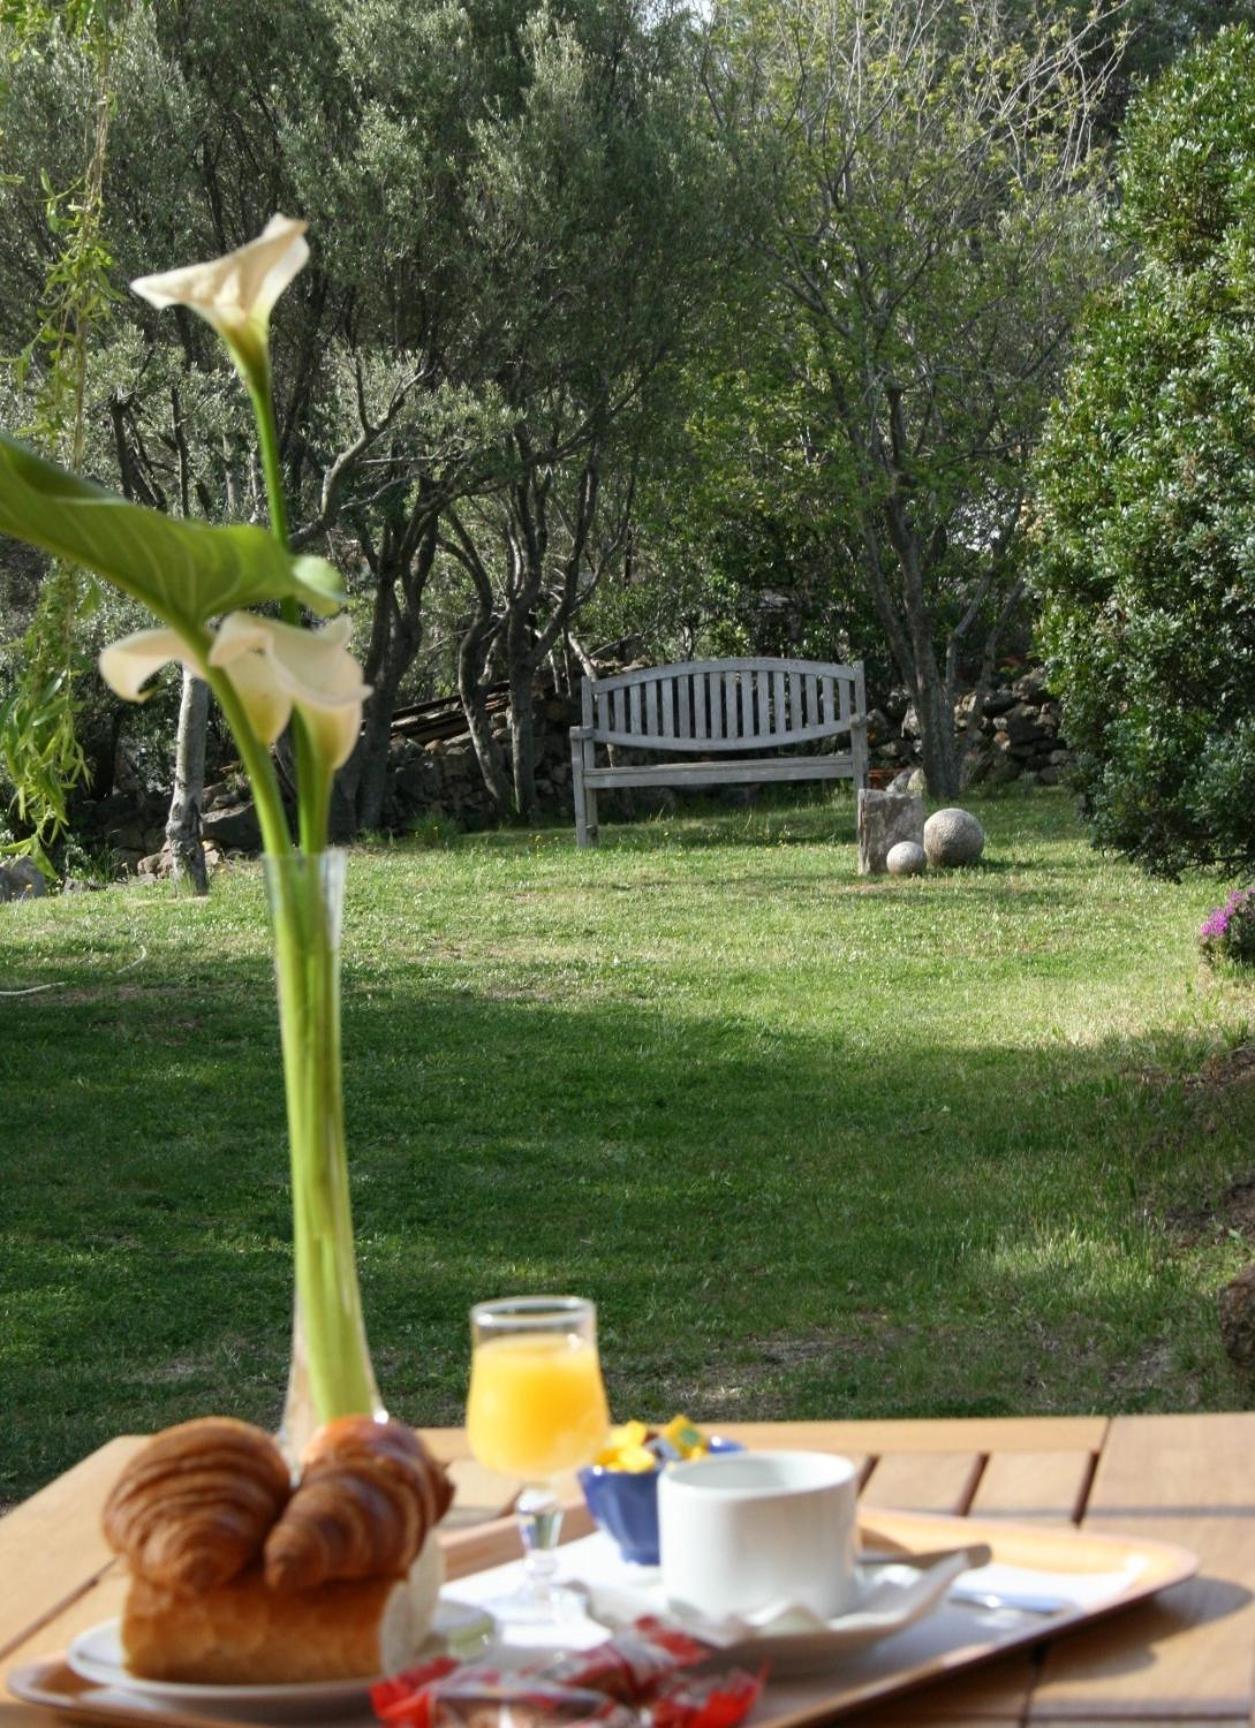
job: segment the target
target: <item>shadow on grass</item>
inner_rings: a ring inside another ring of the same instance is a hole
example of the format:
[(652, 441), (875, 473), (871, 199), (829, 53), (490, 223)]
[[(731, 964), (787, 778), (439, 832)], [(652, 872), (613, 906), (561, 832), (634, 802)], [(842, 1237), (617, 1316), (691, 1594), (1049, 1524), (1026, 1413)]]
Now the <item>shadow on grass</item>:
[[(1255, 1100), (1246, 1096), (1204, 1135), (1197, 1098), (1141, 1076), (1202, 1059), (1179, 1042), (1100, 1041), (1087, 1048), (921, 1033), (868, 1040), (857, 1019), (812, 1031), (662, 1004), (439, 988), (417, 976), (412, 988), (349, 987), (345, 1005), (346, 1084), (356, 1212), (371, 1333), (390, 1401), (414, 1420), (457, 1420), (465, 1381), (465, 1310), (475, 1298), (530, 1288), (576, 1288), (599, 1300), (610, 1383), (620, 1412), (730, 1416), (904, 1414), (1159, 1407), (1234, 1399), (1216, 1348), (1202, 1341), (1208, 1277), (1152, 1222), (1163, 1197), (1205, 1192), (1245, 1168)], [(113, 1430), (154, 1426), (218, 1408), (273, 1421), (286, 1359), (289, 1276), (284, 1137), (269, 965), (258, 960), (199, 988), (194, 1024), (176, 1019), (161, 974), (110, 1005), (32, 997), (6, 1040), (11, 1087), (4, 1131), (5, 1330), (0, 1404), (9, 1422), (0, 1497), (27, 1491)]]

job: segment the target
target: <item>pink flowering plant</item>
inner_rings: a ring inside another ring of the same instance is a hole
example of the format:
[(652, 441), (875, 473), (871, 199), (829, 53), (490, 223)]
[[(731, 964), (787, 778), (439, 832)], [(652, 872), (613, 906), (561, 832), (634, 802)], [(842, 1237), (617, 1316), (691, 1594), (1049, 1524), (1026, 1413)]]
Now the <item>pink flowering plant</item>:
[(1213, 909), (1199, 928), (1198, 939), (1205, 957), (1214, 963), (1225, 959), (1244, 965), (1255, 965), (1255, 886), (1233, 891), (1224, 904)]

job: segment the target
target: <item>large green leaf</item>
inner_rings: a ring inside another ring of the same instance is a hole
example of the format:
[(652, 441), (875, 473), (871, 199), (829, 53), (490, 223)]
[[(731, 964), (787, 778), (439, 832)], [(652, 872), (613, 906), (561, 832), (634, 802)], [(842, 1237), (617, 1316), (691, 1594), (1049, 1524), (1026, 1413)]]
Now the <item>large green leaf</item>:
[(289, 554), (267, 530), (251, 525), (216, 526), (170, 516), (126, 501), (49, 463), (21, 444), (0, 433), (0, 532), (91, 570), (150, 607), (162, 620), (182, 629), (201, 625), (210, 617), (253, 604), (292, 597), (323, 615), (336, 611), (343, 596), (339, 576), (326, 560)]

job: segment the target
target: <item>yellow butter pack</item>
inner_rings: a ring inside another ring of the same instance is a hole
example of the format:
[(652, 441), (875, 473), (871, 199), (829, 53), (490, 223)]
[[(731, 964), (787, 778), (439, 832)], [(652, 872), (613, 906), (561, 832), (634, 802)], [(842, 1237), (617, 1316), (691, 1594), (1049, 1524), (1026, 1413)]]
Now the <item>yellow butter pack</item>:
[(630, 1421), (612, 1429), (608, 1443), (594, 1461), (603, 1468), (635, 1473), (654, 1471), (665, 1463), (708, 1456), (709, 1450), (705, 1434), (685, 1416), (679, 1414), (661, 1430), (652, 1430), (642, 1421)]

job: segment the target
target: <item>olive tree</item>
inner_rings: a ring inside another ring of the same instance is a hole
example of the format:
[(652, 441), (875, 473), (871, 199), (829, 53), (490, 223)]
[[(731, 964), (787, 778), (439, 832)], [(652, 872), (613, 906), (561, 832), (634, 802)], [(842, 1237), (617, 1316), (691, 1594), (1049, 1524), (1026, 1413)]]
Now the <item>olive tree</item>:
[(1037, 9), (986, 0), (959, 9), (942, 0), (779, 0), (755, 6), (724, 0), (712, 36), (706, 83), (722, 135), (742, 165), (747, 196), (757, 199), (761, 248), (771, 267), (777, 316), (775, 367), (801, 395), (798, 434), (839, 515), (849, 561), (869, 596), (898, 673), (914, 695), (929, 789), (947, 798), (960, 788), (961, 757), (953, 716), (959, 673), (973, 631), (995, 627), (1017, 600), (1027, 464), (1080, 306), (1103, 267), (1097, 236), (1101, 199), (1090, 129), (1110, 62), (1089, 52), (1093, 23), (1073, 27)]

